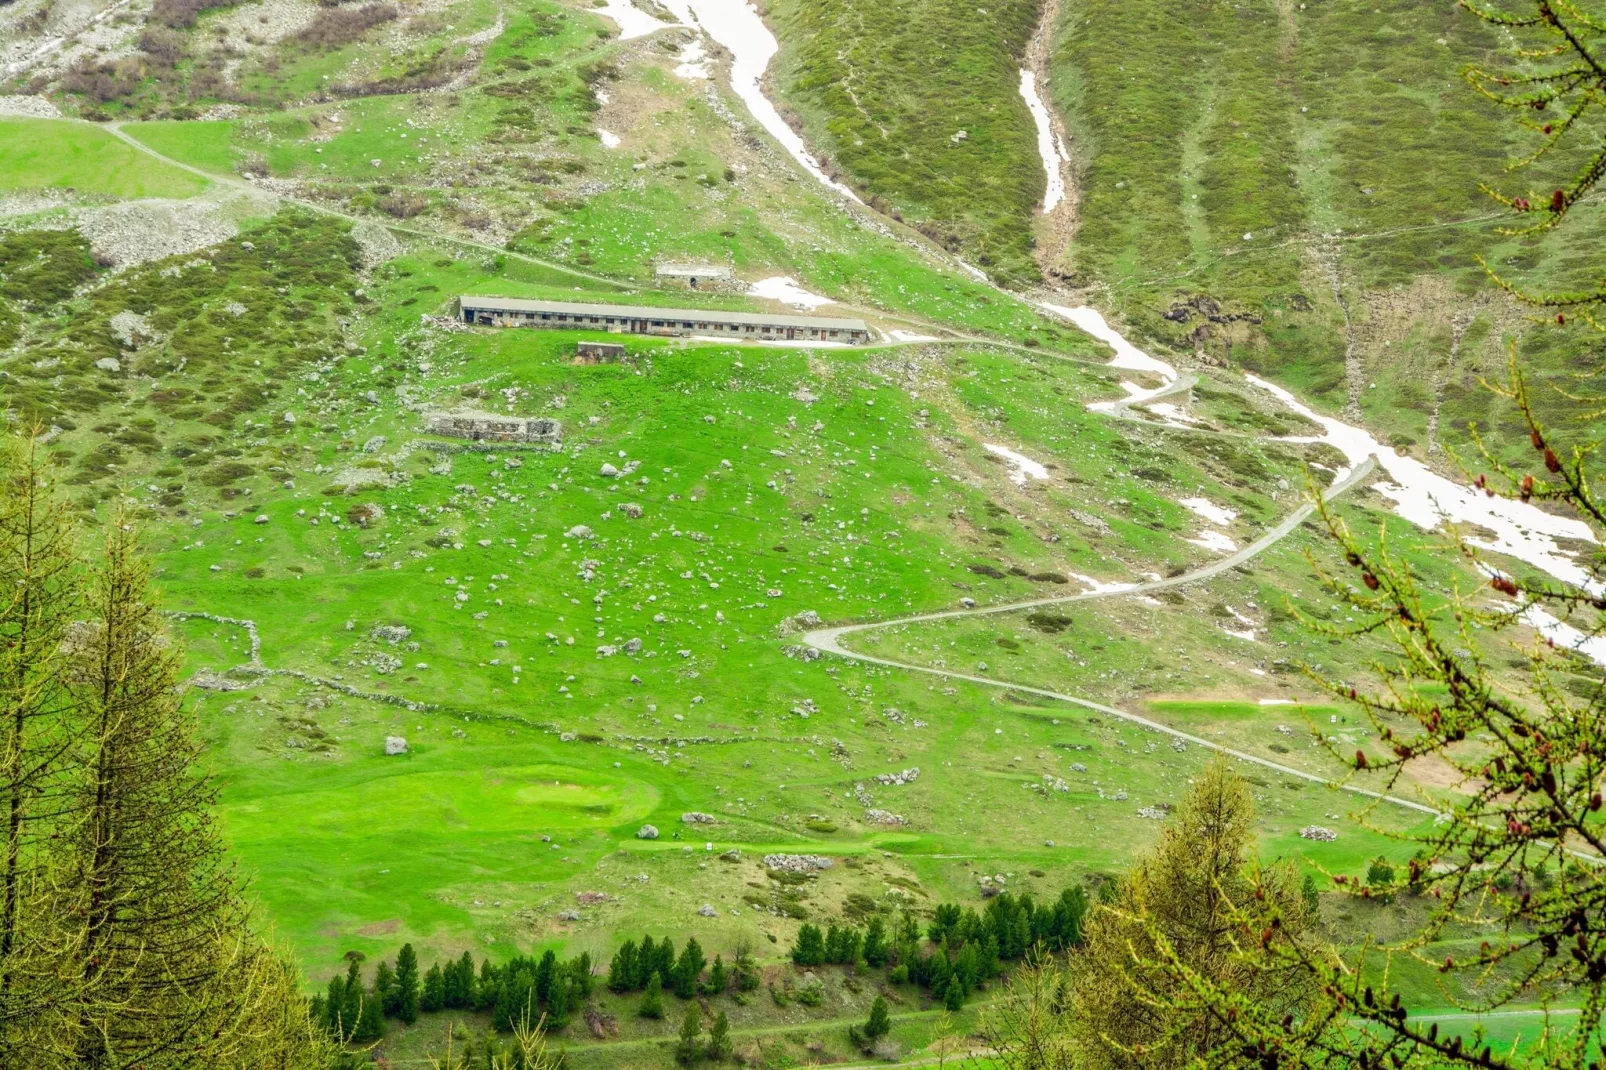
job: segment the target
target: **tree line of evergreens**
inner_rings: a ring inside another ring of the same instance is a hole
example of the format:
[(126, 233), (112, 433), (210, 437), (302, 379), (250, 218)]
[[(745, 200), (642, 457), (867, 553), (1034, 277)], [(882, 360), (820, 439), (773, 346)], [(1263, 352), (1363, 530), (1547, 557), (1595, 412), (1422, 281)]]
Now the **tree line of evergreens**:
[(325, 1028), (332, 1039), (351, 1044), (365, 1044), (383, 1037), (387, 1017), (412, 1025), (421, 1013), (451, 1010), (491, 1013), (493, 1030), (512, 1034), (539, 1024), (544, 1031), (561, 1031), (592, 994), (595, 982), (589, 952), (563, 961), (550, 949), (538, 958), (516, 956), (500, 965), (485, 959), (476, 972), (473, 956), (466, 950), (459, 959), (435, 964), (420, 978), (417, 954), (410, 943), (402, 946), (393, 964), (383, 960), (376, 965), (371, 981), (364, 982), (361, 952), (348, 953), (346, 974), (332, 976), (324, 994), (312, 998), (310, 1015)]
[(38, 1068), (327, 1066), (331, 1045), (309, 1016), (294, 971), (261, 934), (214, 822), (215, 789), (198, 768), (199, 740), (179, 683), (180, 653), (166, 631), (131, 517), (114, 503), (99, 537), (86, 539), (61, 497), (35, 436), (8, 441), (0, 469), (0, 1066)]
[(916, 983), (928, 989), (951, 1010), (958, 1010), (979, 985), (1002, 975), (1005, 962), (1017, 962), (1036, 952), (1057, 953), (1080, 944), (1088, 902), (1082, 887), (1066, 888), (1052, 905), (1038, 906), (1029, 894), (1016, 897), (1006, 891), (990, 899), (982, 912), (954, 903), (940, 904), (923, 934), (932, 946), (929, 951), (922, 945), (920, 924), (906, 912), (893, 933), (879, 915), (871, 918), (863, 931), (851, 926), (830, 925), (825, 931), (810, 923), (801, 927), (791, 950), (792, 961), (802, 967), (830, 964), (889, 968), (888, 980), (893, 983)]

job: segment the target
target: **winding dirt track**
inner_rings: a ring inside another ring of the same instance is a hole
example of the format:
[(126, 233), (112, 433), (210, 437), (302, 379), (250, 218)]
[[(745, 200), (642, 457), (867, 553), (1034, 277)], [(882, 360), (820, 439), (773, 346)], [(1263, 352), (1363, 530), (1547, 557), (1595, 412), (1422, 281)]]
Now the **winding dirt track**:
[[(1245, 548), (1194, 571), (1175, 577), (1117, 588), (982, 607), (922, 614), (885, 621), (831, 626), (811, 630), (801, 637), (804, 644), (820, 652), (851, 660), (1044, 697), (1090, 709), (1242, 761), (1271, 769), (1281, 774), (1324, 785), (1333, 784), (1328, 778), (1225, 746), (1129, 712), (1090, 699), (1031, 686), (888, 659), (855, 651), (840, 644), (845, 636), (905, 625), (1015, 612), (1032, 608), (1147, 594), (1154, 591), (1205, 581), (1255, 557), (1291, 533), (1314, 512), (1315, 506), (1308, 502)], [(1346, 783), (1335, 785), (1344, 791), (1435, 817), (1439, 811), (1424, 803)], [(1377, 466), (1370, 457), (1322, 494), (1325, 501), (1338, 497), (1371, 475)]]

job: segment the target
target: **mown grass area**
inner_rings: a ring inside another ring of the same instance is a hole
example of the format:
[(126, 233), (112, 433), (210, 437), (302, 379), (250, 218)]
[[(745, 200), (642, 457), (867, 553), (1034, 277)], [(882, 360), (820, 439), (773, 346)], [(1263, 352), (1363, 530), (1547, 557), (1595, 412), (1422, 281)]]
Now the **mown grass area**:
[(216, 174), (227, 175), (234, 173), (240, 156), (233, 143), (235, 123), (231, 121), (182, 121), (164, 120), (126, 124), (123, 131), (167, 158)]
[(130, 198), (153, 197), (188, 198), (200, 193), (207, 185), (204, 179), (146, 156), (107, 132), (88, 124), (29, 118), (0, 118), (0, 189), (71, 189), (81, 193)]
[(985, 14), (962, 0), (930, 0), (869, 3), (859, 0), (788, 0), (769, 9), (783, 47), (771, 75), (811, 141), (869, 201), (918, 227), (927, 236), (968, 257), (1000, 281), (1019, 285), (1038, 278), (1030, 229), (1032, 211), (1042, 200), (1046, 179), (1037, 160), (1034, 126), (1019, 92), (1020, 60), (1040, 14), (1037, 5), (1015, 0), (989, 5)]

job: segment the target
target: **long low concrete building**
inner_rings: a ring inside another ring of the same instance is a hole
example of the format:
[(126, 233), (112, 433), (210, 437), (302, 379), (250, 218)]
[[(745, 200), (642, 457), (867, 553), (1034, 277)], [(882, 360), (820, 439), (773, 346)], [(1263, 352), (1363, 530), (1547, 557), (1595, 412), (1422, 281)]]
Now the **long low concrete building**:
[(582, 330), (601, 330), (619, 333), (677, 336), (703, 335), (736, 339), (778, 341), (822, 341), (861, 345), (873, 340), (867, 323), (857, 319), (734, 312), (708, 309), (663, 308), (629, 305), (578, 303), (464, 295), (459, 298), (462, 319), (467, 324)]

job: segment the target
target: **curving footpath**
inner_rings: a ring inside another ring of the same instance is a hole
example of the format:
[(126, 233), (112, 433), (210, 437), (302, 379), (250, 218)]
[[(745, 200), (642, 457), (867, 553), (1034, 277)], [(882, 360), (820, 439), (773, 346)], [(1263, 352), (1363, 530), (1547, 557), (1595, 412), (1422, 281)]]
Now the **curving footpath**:
[[(1171, 578), (1068, 595), (982, 607), (922, 614), (885, 621), (824, 627), (804, 633), (800, 640), (811, 649), (846, 659), (1039, 696), (1080, 706), (1290, 777), (1329, 786), (1335, 786), (1347, 792), (1435, 817), (1440, 811), (1424, 803), (1346, 783), (1335, 784), (1328, 778), (1225, 746), (1150, 719), (1090, 699), (1031, 686), (883, 658), (842, 647), (841, 640), (849, 635), (905, 625), (1014, 612), (1038, 607), (1131, 596), (1204, 581), (1252, 559), (1288, 535), (1313, 513), (1316, 507), (1308, 502), (1252, 543), (1233, 554), (1191, 572)], [(1370, 476), (1378, 466), (1370, 457), (1322, 494), (1323, 500), (1333, 500)]]

